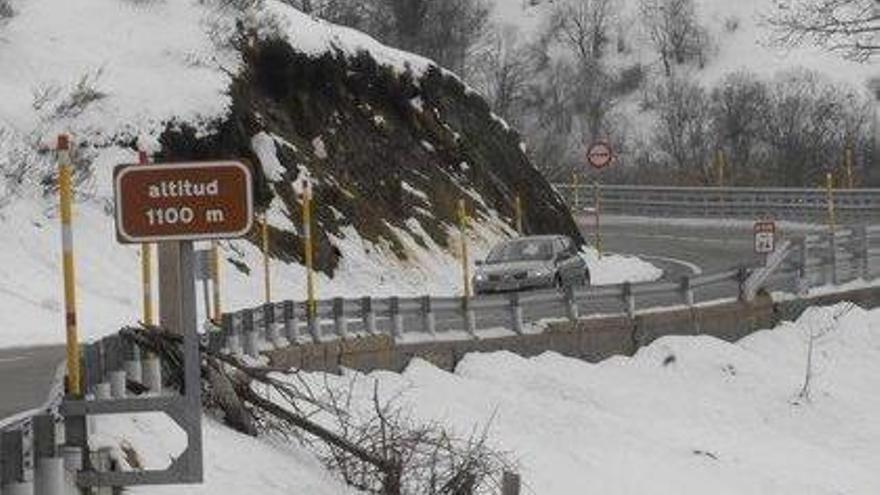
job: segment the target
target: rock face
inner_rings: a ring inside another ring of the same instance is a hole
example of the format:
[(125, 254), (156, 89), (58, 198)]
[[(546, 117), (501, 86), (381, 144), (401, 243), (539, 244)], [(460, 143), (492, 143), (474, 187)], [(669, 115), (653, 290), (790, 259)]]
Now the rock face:
[[(241, 45), (245, 68), (235, 77), (230, 90), (233, 100), (232, 110), (212, 135), (200, 136), (187, 127), (169, 127), (162, 136), (163, 160), (245, 157), (254, 165), (259, 205), (272, 219), (285, 215), (290, 222), (270, 222), (271, 255), (286, 262), (302, 262), (303, 252), (299, 229), (302, 210), (297, 197), (298, 186), (307, 175), (314, 184), (316, 263), (321, 270), (332, 276), (342, 254), (333, 240), (346, 237), (343, 230), (350, 226), (364, 239), (389, 246), (400, 258), (407, 256), (398, 236), (407, 231), (419, 245), (430, 242), (454, 252), (449, 236), (457, 226), (457, 201), (464, 199), (474, 227), (513, 225), (515, 196), (521, 196), (527, 233), (563, 233), (583, 242), (566, 206), (531, 164), (522, 150), (518, 134), (492, 115), (483, 98), (466, 88), (456, 77), (436, 67), (419, 74), (379, 65), (367, 51), (348, 56), (340, 51), (313, 57), (297, 51), (285, 40), (251, 38)], [(250, 240), (259, 241), (255, 231)]]

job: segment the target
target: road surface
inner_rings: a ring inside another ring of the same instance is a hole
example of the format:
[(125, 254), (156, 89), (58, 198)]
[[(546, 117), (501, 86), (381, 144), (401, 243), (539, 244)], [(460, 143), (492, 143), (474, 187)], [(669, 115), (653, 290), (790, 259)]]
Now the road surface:
[(63, 346), (49, 346), (45, 347), (0, 349), (0, 420), (20, 412), (41, 406), (46, 402), (51, 391), (57, 368), (63, 362), (65, 350)]

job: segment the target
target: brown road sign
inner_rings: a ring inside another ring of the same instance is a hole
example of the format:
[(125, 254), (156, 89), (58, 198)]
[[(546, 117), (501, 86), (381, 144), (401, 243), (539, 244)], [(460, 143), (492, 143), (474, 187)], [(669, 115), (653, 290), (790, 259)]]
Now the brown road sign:
[(612, 149), (609, 143), (605, 141), (598, 141), (590, 146), (587, 153), (587, 160), (594, 168), (601, 169), (611, 164), (614, 158)]
[(181, 240), (193, 240), (241, 237), (251, 229), (253, 218), (253, 195), (250, 169), (239, 162), (231, 161), (143, 165), (118, 165), (114, 171), (114, 184), (117, 236), (121, 243), (136, 243)]

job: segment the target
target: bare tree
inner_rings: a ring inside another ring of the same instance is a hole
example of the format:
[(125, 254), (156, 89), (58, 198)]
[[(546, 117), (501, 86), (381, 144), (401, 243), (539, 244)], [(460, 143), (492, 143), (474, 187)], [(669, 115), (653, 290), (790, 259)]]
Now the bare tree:
[(757, 165), (752, 161), (760, 151), (762, 124), (768, 111), (768, 91), (766, 85), (752, 74), (745, 72), (737, 72), (728, 75), (711, 92), (712, 127), (718, 147), (725, 152), (727, 166), (725, 175), (731, 185), (739, 181), (752, 184), (757, 172), (749, 169), (750, 165)]
[(712, 182), (711, 154), (712, 148), (711, 118), (709, 100), (703, 88), (681, 76), (672, 76), (655, 87), (652, 105), (657, 109), (658, 119), (653, 140), (655, 148), (663, 152), (667, 165), (677, 168), (680, 178), (688, 183), (707, 185)]
[(529, 49), (519, 41), (520, 33), (516, 28), (509, 26), (494, 26), (488, 33), (483, 42), (470, 58), (469, 81), (478, 87), (489, 102), (494, 112), (513, 122), (518, 121), (518, 109), (522, 106), (531, 70)]
[(764, 19), (774, 30), (774, 41), (783, 46), (791, 46), (806, 43), (814, 44), (828, 50), (840, 53), (847, 58), (863, 62), (880, 53), (880, 3), (875, 0), (776, 0), (773, 11)]
[(661, 59), (666, 75), (671, 77), (673, 64), (680, 65), (696, 60), (701, 66), (705, 63), (705, 48), (709, 41), (707, 32), (698, 24), (693, 0), (640, 0), (640, 13), (651, 40)]
[(841, 319), (850, 313), (856, 306), (851, 303), (846, 303), (839, 306), (828, 308), (812, 308), (811, 310), (818, 313), (817, 318), (807, 325), (807, 352), (805, 366), (804, 382), (794, 401), (795, 405), (804, 402), (810, 403), (812, 399), (812, 386), (815, 373), (815, 350), (820, 341), (837, 328)]

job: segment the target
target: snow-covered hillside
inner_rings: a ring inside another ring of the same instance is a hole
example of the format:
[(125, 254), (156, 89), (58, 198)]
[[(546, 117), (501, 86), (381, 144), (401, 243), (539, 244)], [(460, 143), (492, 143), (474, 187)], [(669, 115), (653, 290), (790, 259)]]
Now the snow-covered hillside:
[[(453, 374), (415, 360), (404, 373), (376, 372), (366, 375), (350, 372), (338, 378), (321, 374), (298, 375), (315, 390), (322, 390), (326, 379), (342, 396), (353, 387), (353, 411), (371, 412), (375, 384), (383, 401), (390, 399), (415, 422), (436, 422), (464, 437), (487, 426), (491, 445), (510, 455), (522, 474), (526, 493), (562, 495), (598, 492), (609, 494), (754, 494), (795, 495), (870, 494), (880, 492), (880, 428), (875, 417), (880, 405), (880, 310), (867, 311), (847, 305), (809, 309), (798, 321), (754, 334), (734, 344), (709, 337), (665, 337), (629, 357), (616, 357), (595, 365), (549, 353), (528, 360), (506, 352), (466, 355)], [(294, 445), (281, 449), (270, 440), (256, 441), (236, 435), (208, 420), (207, 427), (208, 484), (186, 489), (186, 493), (231, 493), (244, 487), (239, 467), (247, 470), (248, 489), (271, 495), (312, 482), (309, 493), (346, 493), (338, 482), (317, 475), (314, 459)], [(129, 420), (100, 424), (98, 443), (118, 447), (123, 439), (148, 459), (161, 464), (163, 457), (156, 449), (154, 438), (162, 438), (162, 444), (175, 445), (160, 422), (139, 418), (135, 434), (129, 434)], [(809, 400), (802, 397), (810, 334), (815, 336)], [(158, 493), (152, 489), (138, 489), (133, 493)]]
[[(54, 159), (48, 148), (57, 132), (73, 133), (79, 181), (74, 231), (81, 333), (87, 338), (106, 334), (140, 317), (139, 249), (116, 243), (111, 207), (111, 176), (113, 165), (136, 162), (138, 143), (160, 153), (159, 137), (171, 123), (186, 124), (202, 135), (231, 113), (230, 83), (244, 62), (231, 39), (241, 13), (225, 1), (136, 2), (123, 0), (98, 0), (85, 5), (49, 0), (11, 1), (15, 15), (0, 22), (0, 229), (0, 327), (0, 347), (63, 341), (60, 263), (60, 236), (54, 182)], [(413, 218), (404, 220), (402, 226), (386, 225), (399, 244), (368, 239), (349, 225), (327, 235), (341, 256), (332, 279), (323, 273), (317, 278), (318, 296), (454, 295), (461, 290), (456, 245), (441, 246), (424, 231), (426, 223)], [(284, 36), (298, 51), (309, 56), (332, 52), (352, 55), (366, 49), (377, 62), (400, 72), (408, 70), (417, 76), (431, 65), (426, 59), (386, 47), (359, 32), (318, 21), (274, 0), (269, 0), (242, 21)], [(252, 241), (222, 242), (225, 310), (262, 302), (261, 255)], [(469, 232), (474, 258), (481, 258), (494, 241), (512, 234), (508, 219), (484, 203), (486, 212)], [(595, 279), (606, 283), (657, 278), (660, 274), (649, 264), (630, 259), (607, 257), (594, 269)], [(303, 298), (306, 272), (290, 255), (272, 261), (272, 286), (276, 298)], [(275, 198), (268, 218), (271, 225), (285, 233), (297, 231), (297, 215)], [(266, 176), (277, 180), (279, 163), (271, 156), (276, 144), (255, 139), (255, 153), (266, 168)], [(479, 204), (481, 197), (465, 183), (460, 187)], [(407, 193), (422, 202), (423, 191), (408, 185)], [(338, 217), (341, 213), (328, 205), (329, 216)]]
[[(817, 70), (834, 80), (849, 84), (856, 88), (865, 89), (869, 78), (880, 76), (880, 72), (875, 65), (845, 60), (839, 56), (808, 45), (792, 49), (784, 49), (770, 45), (771, 33), (761, 18), (772, 11), (772, 3), (765, 0), (695, 0), (696, 14), (701, 25), (707, 29), (711, 42), (711, 55), (705, 68), (690, 74), (707, 84), (711, 84), (730, 72), (745, 69), (764, 77), (770, 77), (787, 69), (802, 67)], [(622, 56), (612, 53), (611, 58), (625, 58), (625, 62), (636, 62), (655, 67), (659, 64), (657, 52), (651, 47), (649, 38), (642, 25), (638, 8), (639, 0), (619, 0), (612, 3), (612, 14), (615, 34), (620, 31), (631, 44), (632, 52)], [(535, 36), (546, 27), (548, 15), (554, 4), (553, 0), (495, 0), (492, 15), (492, 23), (511, 26), (522, 32), (522, 38)]]

